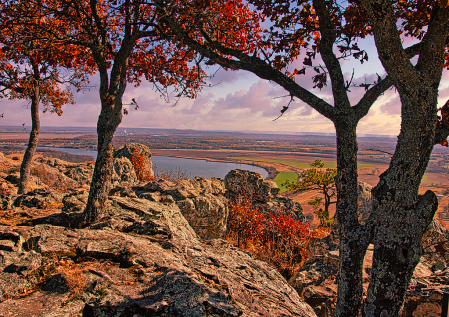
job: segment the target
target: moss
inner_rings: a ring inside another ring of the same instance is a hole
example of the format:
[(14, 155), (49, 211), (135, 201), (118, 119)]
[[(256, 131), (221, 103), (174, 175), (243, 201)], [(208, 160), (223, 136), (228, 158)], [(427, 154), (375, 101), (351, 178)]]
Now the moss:
[(57, 260), (63, 258), (72, 258), (72, 259), (77, 257), (77, 252), (75, 247), (71, 247), (69, 251), (53, 251), (45, 252), (41, 253), (42, 255), (43, 256)]
[(37, 284), (41, 284), (45, 283), (48, 278), (55, 272), (56, 268), (56, 267), (55, 263), (47, 264), (49, 263), (41, 263), (42, 265), (36, 269), (27, 274), (28, 279), (32, 277), (36, 278)]

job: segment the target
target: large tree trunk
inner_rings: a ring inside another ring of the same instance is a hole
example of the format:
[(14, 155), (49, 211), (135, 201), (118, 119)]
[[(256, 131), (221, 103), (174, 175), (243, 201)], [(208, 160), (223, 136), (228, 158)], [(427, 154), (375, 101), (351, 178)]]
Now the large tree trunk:
[(100, 80), (100, 87), (99, 92), (101, 103), (101, 112), (97, 124), (97, 136), (98, 140), (97, 151), (97, 157), (93, 174), (87, 203), (83, 213), (83, 219), (86, 224), (92, 223), (102, 218), (105, 213), (105, 204), (108, 198), (108, 194), (111, 184), (113, 168), (113, 136), (122, 119), (122, 98), (126, 88), (126, 72), (128, 65), (128, 60), (135, 43), (128, 38), (123, 40), (120, 50), (115, 57), (112, 69), (108, 71), (107, 62), (104, 53), (100, 50), (93, 49), (94, 57), (99, 68)]
[(38, 137), (40, 130), (39, 107), (40, 98), (39, 81), (39, 71), (36, 66), (33, 66), (35, 76), (33, 83), (33, 94), (31, 97), (31, 112), (32, 126), (30, 134), (29, 139), (28, 145), (23, 158), (20, 169), (20, 177), (18, 189), (18, 194), (23, 194), (29, 192), (29, 187), (32, 161), (37, 147), (38, 141)]
[[(105, 211), (105, 204), (107, 200), (111, 182), (113, 167), (113, 135), (121, 121), (121, 106), (118, 110), (106, 105), (102, 105), (102, 110), (98, 119), (97, 128), (98, 141), (97, 152), (98, 152), (92, 179), (87, 204), (85, 208), (83, 218), (86, 223), (92, 223), (102, 218)], [(117, 102), (121, 103), (121, 99)]]
[(357, 215), (357, 152), (358, 148), (356, 136), (356, 124), (352, 124), (346, 119), (337, 119), (335, 125), (337, 136), (337, 165), (338, 173), (336, 179), (337, 194), (336, 219), (338, 224), (340, 261), (338, 287), (337, 305), (334, 316), (345, 316), (350, 317), (357, 316), (361, 306), (363, 291), (362, 287), (363, 261), (369, 242), (368, 237), (363, 231), (363, 227), (359, 225)]
[[(374, 253), (371, 280), (363, 312), (364, 316), (399, 316), (405, 295), (415, 268), (419, 262), (422, 255), (422, 238), (425, 230), (432, 220), (438, 206), (438, 201), (435, 194), (431, 191), (427, 191), (424, 196), (417, 196), (421, 180), (425, 172), (433, 147), (436, 119), (435, 120), (436, 90), (428, 89), (427, 99), (410, 99), (401, 94), (402, 112), (402, 127), (397, 146), (388, 170), (381, 175), (379, 183), (373, 190), (373, 213), (369, 220), (375, 218), (376, 225), (374, 243)], [(422, 115), (416, 117), (416, 111)]]

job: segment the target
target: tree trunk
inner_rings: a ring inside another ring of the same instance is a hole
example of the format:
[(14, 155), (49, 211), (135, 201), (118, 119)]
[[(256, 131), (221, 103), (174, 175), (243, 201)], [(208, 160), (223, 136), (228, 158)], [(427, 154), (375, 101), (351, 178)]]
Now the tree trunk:
[(329, 207), (331, 203), (331, 198), (327, 193), (326, 187), (324, 191), (325, 205), (325, 211), (328, 215), (329, 213)]
[(38, 137), (40, 130), (39, 107), (40, 98), (39, 81), (39, 75), (37, 67), (33, 65), (34, 72), (35, 76), (33, 83), (33, 94), (31, 97), (31, 112), (32, 126), (30, 134), (29, 139), (28, 145), (23, 158), (20, 169), (20, 177), (18, 189), (18, 194), (23, 194), (29, 192), (29, 187), (32, 161), (37, 147), (38, 141)]
[[(98, 120), (97, 127), (98, 142), (97, 151), (98, 152), (89, 192), (88, 200), (83, 215), (84, 221), (87, 223), (92, 223), (102, 218), (105, 212), (105, 204), (107, 200), (111, 182), (113, 167), (113, 135), (121, 121), (121, 106), (119, 110), (107, 105), (107, 101), (103, 101), (106, 105), (102, 105), (102, 109)], [(119, 101), (115, 101), (121, 103), (121, 97)]]
[[(400, 91), (402, 107), (402, 126), (395, 152), (388, 170), (381, 175), (378, 185), (373, 189), (373, 214), (376, 224), (374, 244), (374, 253), (371, 280), (363, 312), (363, 316), (399, 316), (405, 295), (415, 268), (419, 262), (422, 255), (422, 238), (425, 230), (432, 220), (438, 206), (438, 201), (435, 194), (431, 191), (427, 191), (424, 196), (418, 196), (419, 185), (427, 167), (433, 147), (436, 119), (436, 91), (429, 91), (429, 99), (420, 98), (409, 99), (403, 96)], [(419, 102), (428, 105), (419, 105)], [(420, 112), (420, 116), (415, 115)]]
[(351, 317), (358, 316), (361, 305), (363, 292), (362, 284), (363, 262), (364, 258), (369, 242), (368, 237), (363, 231), (358, 222), (357, 213), (357, 152), (358, 148), (356, 136), (356, 124), (350, 125), (347, 119), (337, 119), (335, 123), (337, 138), (337, 165), (338, 173), (336, 179), (337, 194), (336, 219), (338, 223), (340, 260), (338, 286), (337, 305), (333, 316), (340, 317), (344, 316)]

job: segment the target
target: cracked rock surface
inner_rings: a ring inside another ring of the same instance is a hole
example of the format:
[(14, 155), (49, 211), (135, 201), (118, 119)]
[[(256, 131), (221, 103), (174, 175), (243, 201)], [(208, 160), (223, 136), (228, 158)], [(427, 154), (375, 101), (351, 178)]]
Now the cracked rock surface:
[[(67, 226), (56, 226), (47, 223), (24, 226), (0, 226), (0, 316), (216, 316), (316, 316), (312, 308), (303, 301), (298, 294), (273, 267), (252, 257), (221, 239), (202, 241), (184, 218), (176, 203), (163, 203), (130, 197), (111, 196), (112, 208), (109, 216), (85, 229), (72, 229)], [(60, 224), (64, 224), (67, 214), (60, 214)]]

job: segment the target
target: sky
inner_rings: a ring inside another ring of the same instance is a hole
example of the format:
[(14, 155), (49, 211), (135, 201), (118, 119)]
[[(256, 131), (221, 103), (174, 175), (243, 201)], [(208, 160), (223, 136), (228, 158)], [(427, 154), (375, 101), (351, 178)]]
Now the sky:
[[(123, 100), (123, 104), (129, 104), (134, 97), (140, 107), (136, 111), (133, 106), (125, 106), (130, 114), (123, 117), (120, 127), (187, 129), (202, 130), (273, 132), (295, 133), (300, 132), (335, 133), (332, 123), (303, 102), (296, 99), (285, 114), (277, 120), (273, 121), (280, 114), (280, 110), (290, 102), (286, 91), (276, 83), (263, 80), (246, 71), (226, 71), (221, 68), (209, 82), (213, 86), (204, 88), (196, 99), (181, 98), (174, 107), (175, 98), (167, 102), (153, 88), (151, 83), (143, 81), (139, 87), (128, 84)], [(80, 127), (95, 127), (100, 111), (100, 104), (98, 92), (99, 75), (94, 75), (91, 79), (91, 90), (83, 93), (75, 93), (76, 104), (64, 106), (62, 116), (41, 112), (41, 126)], [(397, 93), (392, 88), (378, 99), (365, 118), (360, 121), (357, 131), (358, 135), (374, 134), (379, 135), (398, 135), (400, 127), (400, 101)], [(345, 80), (349, 80), (354, 69), (354, 83), (373, 83), (377, 78), (376, 73), (385, 78), (385, 72), (377, 56), (373, 38), (369, 37), (359, 43), (359, 48), (367, 50), (370, 60), (362, 64), (351, 57), (341, 62)], [(0, 126), (32, 126), (28, 101), (0, 99), (0, 113), (4, 114), (0, 121)], [(333, 105), (330, 83), (324, 89), (313, 88), (312, 70), (308, 70), (305, 75), (296, 76), (296, 82)], [(439, 108), (449, 99), (449, 74), (445, 71), (440, 85)], [(352, 87), (349, 95), (351, 103), (355, 105), (363, 95), (365, 89)], [(290, 66), (302, 68), (303, 55)], [(405, 38), (404, 47), (410, 46), (413, 42)], [(317, 58), (314, 65), (321, 61)], [(209, 69), (210, 74), (215, 70)]]

